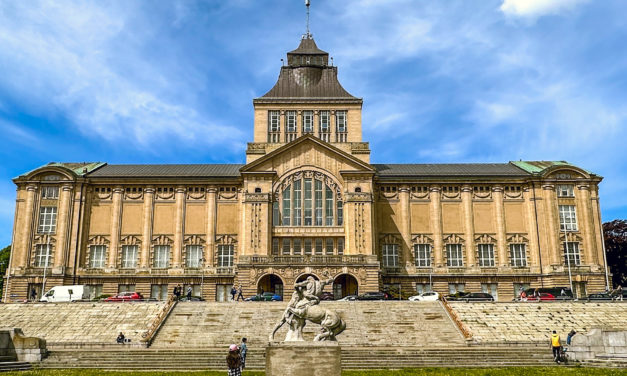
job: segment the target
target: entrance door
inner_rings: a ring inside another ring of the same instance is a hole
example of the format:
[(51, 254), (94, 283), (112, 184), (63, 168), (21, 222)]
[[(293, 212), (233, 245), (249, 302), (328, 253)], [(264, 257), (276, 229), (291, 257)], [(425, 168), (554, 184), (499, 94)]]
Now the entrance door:
[(28, 285), (28, 286), (27, 294), (28, 300), (33, 300), (32, 295), (34, 289), (36, 294), (35, 301), (39, 301), (41, 297), (41, 289), (42, 285), (38, 283), (32, 283)]
[(153, 284), (155, 285), (151, 285), (151, 298), (157, 299), (158, 300), (167, 300), (168, 296), (168, 285), (166, 284)]

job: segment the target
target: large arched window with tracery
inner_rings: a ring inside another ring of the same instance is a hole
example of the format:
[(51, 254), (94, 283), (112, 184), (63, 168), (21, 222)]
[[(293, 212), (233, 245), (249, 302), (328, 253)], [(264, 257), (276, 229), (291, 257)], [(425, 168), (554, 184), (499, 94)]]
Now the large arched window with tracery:
[(273, 207), (273, 226), (343, 226), (343, 205), (340, 188), (333, 179), (322, 173), (315, 171), (301, 171), (293, 174), (282, 181), (275, 189)]

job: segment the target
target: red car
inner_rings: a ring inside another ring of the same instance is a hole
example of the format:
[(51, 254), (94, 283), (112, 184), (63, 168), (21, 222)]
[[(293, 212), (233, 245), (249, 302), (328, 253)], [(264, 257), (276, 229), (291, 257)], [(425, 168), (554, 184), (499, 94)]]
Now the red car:
[(105, 302), (117, 302), (132, 301), (136, 301), (143, 300), (144, 298), (140, 293), (134, 292), (124, 292), (114, 296), (104, 299)]
[(554, 301), (556, 300), (555, 296), (549, 293), (539, 293), (539, 297), (530, 296), (526, 298), (528, 303), (529, 302), (546, 301)]

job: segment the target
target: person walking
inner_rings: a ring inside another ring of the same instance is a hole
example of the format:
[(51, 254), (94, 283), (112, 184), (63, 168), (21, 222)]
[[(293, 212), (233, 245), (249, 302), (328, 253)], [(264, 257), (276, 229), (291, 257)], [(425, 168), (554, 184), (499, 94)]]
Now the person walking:
[(560, 364), (560, 347), (561, 349), (560, 336), (556, 333), (555, 329), (551, 336), (551, 340), (550, 345), (552, 349), (554, 360), (557, 364)]
[(567, 345), (570, 346), (572, 338), (576, 333), (576, 332), (574, 329), (570, 331), (567, 336)]
[(242, 370), (245, 368), (246, 357), (247, 353), (247, 338), (243, 337), (240, 346), (240, 350)]
[(238, 290), (237, 300), (238, 302), (240, 298), (240, 296), (243, 301), (246, 299), (243, 296), (243, 291), (242, 286), (240, 283)]
[(242, 365), (241, 362), (241, 356), (237, 345), (233, 344), (229, 348), (229, 353), (226, 358), (227, 365), (228, 369), (228, 376), (241, 376)]
[(37, 298), (37, 292), (35, 288), (33, 287), (31, 290), (30, 296), (32, 301), (35, 302)]
[(177, 301), (180, 300), (181, 292), (182, 294), (182, 289), (180, 285), (180, 284), (176, 286), (175, 285), (173, 292), (174, 295)]
[(623, 289), (622, 285), (619, 285), (616, 291), (617, 292), (617, 296), (616, 299), (621, 301), (622, 303), (623, 299)]
[(192, 295), (192, 293), (193, 291), (191, 286), (188, 286), (187, 289), (187, 294), (186, 292), (187, 297), (187, 301), (191, 301)]
[(236, 288), (234, 287), (236, 286), (232, 286), (232, 288), (230, 292), (231, 292), (232, 297), (232, 301), (235, 301), (235, 296), (237, 292)]

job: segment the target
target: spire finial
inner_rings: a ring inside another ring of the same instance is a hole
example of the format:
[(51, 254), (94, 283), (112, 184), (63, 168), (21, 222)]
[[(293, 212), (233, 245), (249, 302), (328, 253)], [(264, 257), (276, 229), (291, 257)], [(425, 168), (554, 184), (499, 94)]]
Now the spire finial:
[(309, 24), (310, 26), (310, 0), (305, 0), (305, 3), (307, 11), (306, 33), (306, 38), (310, 39), (311, 38), (310, 29)]

